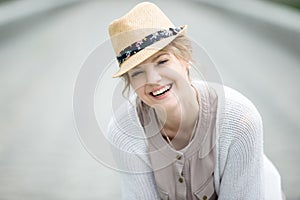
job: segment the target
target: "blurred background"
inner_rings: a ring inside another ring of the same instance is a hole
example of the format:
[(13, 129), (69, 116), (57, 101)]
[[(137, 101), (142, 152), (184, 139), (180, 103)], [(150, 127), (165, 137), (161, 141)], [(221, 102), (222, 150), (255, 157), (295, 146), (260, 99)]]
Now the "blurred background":
[[(114, 19), (120, 17), (140, 1), (135, 0), (98, 0), (0, 0), (0, 86), (1, 90), (0, 109), (0, 200), (35, 199), (64, 199), (121, 199), (118, 173), (100, 164), (85, 150), (78, 137), (73, 115), (72, 101), (75, 82), (83, 63), (93, 49), (108, 39), (107, 26)], [(154, 0), (176, 25), (188, 24), (188, 36), (205, 48), (215, 63), (225, 84), (236, 89), (249, 98), (256, 106), (262, 116), (264, 125), (264, 151), (276, 166), (282, 177), (283, 188), (288, 200), (300, 200), (300, 174), (299, 170), (300, 160), (300, 110), (299, 106), (300, 98), (299, 88), (300, 80), (300, 0), (282, 0), (266, 1), (246, 0), (240, 1), (194, 0), (182, 1), (166, 0), (162, 1)]]

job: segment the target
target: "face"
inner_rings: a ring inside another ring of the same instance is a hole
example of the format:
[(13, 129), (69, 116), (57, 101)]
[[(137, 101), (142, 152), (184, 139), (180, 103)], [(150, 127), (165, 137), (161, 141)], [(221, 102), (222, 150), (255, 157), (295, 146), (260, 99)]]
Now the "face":
[(130, 83), (133, 88), (138, 96), (143, 102), (152, 107), (156, 105), (164, 106), (162, 107), (167, 108), (171, 108), (178, 105), (179, 101), (183, 99), (185, 92), (186, 88), (190, 85), (188, 74), (188, 63), (178, 58), (172, 54), (167, 52), (159, 52), (128, 72)]

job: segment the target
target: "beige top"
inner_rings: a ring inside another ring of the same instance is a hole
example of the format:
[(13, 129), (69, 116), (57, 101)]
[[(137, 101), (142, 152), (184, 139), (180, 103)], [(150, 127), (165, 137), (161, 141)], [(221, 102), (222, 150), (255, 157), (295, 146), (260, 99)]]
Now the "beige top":
[(154, 109), (148, 107), (142, 106), (144, 108), (138, 110), (140, 119), (144, 127), (147, 138), (152, 166), (158, 190), (162, 199), (177, 200), (181, 199), (190, 200), (197, 200), (201, 199), (206, 200), (213, 200), (217, 199), (214, 184), (214, 176), (213, 176), (215, 164), (215, 139), (216, 141), (215, 129), (217, 102), (217, 95), (213, 89), (209, 89), (204, 85), (195, 85), (196, 88), (199, 94), (200, 105), (199, 114), (199, 120), (194, 137), (188, 145), (182, 149), (177, 151), (168, 144), (161, 134)]

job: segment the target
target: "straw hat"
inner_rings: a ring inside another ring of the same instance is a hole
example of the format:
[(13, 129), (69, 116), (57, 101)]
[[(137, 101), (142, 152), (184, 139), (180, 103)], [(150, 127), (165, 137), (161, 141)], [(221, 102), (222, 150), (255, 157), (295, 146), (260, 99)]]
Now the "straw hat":
[(165, 47), (173, 40), (181, 34), (185, 34), (187, 26), (175, 27), (174, 25), (168, 18), (154, 3), (144, 2), (137, 5), (125, 15), (120, 18), (113, 21), (109, 26), (109, 33), (113, 48), (116, 54), (120, 69), (113, 77), (119, 77)]

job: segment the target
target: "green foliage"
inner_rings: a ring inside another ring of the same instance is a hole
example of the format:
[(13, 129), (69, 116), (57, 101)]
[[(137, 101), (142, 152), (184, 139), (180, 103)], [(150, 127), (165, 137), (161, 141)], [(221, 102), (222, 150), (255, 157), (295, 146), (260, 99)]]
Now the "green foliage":
[(300, 0), (267, 0), (270, 1), (282, 4), (293, 7), (300, 10)]
[(5, 2), (11, 1), (13, 0), (0, 0), (0, 3)]

